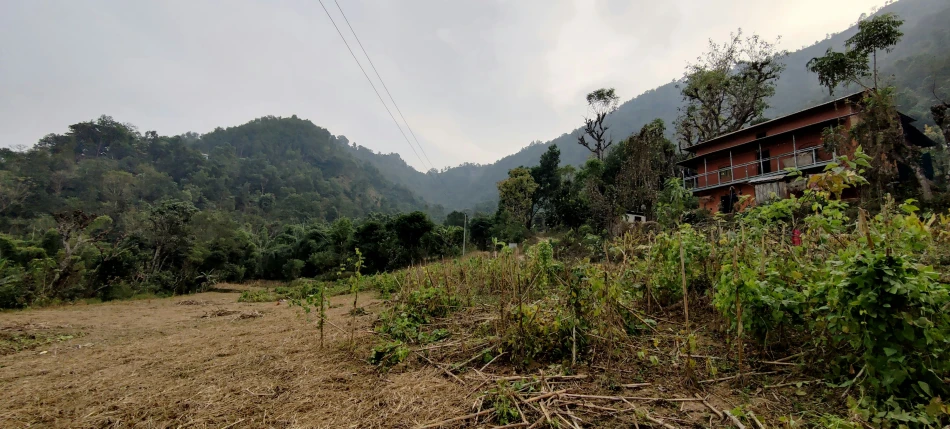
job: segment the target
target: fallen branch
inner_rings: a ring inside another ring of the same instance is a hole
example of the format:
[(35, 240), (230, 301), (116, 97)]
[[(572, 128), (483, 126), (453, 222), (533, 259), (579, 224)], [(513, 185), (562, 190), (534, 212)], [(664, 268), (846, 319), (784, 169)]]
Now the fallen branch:
[(523, 401), (525, 404), (530, 403), (556, 396), (564, 394), (569, 390), (567, 389), (547, 393), (529, 398)]
[(711, 379), (699, 381), (700, 384), (711, 383), (725, 381), (745, 376), (758, 375), (765, 375), (774, 374), (779, 371), (769, 371), (767, 372), (761, 372), (745, 373), (732, 376), (714, 379)]
[(789, 362), (775, 361), (761, 361), (757, 362), (752, 362), (754, 363), (768, 365), (774, 365), (793, 366), (800, 366), (803, 364)]
[[(645, 412), (644, 413), (644, 417), (651, 422), (659, 425), (665, 428), (670, 429), (676, 429), (676, 427), (666, 423), (659, 419), (652, 417), (649, 413)], [(739, 429), (743, 429), (745, 428), (741, 428)]]
[(696, 398), (700, 399), (705, 406), (712, 411), (715, 415), (719, 417), (719, 419), (723, 419), (724, 418), (724, 414), (720, 411), (714, 407), (704, 398), (702, 398), (699, 394), (695, 394)]
[(441, 366), (437, 364), (421, 353), (415, 351), (415, 354), (422, 358), (429, 363), (434, 366), (438, 368), (461, 384), (466, 386), (466, 383), (450, 371)]
[(805, 381), (801, 381), (782, 383), (773, 385), (769, 385), (763, 386), (763, 389), (776, 388), (786, 387), (791, 386), (796, 386), (800, 384), (808, 384), (817, 382), (820, 380), (807, 380)]
[(466, 420), (489, 414), (495, 411), (494, 407), (479, 412), (436, 422), (432, 423), (425, 424), (418, 427), (417, 429), (422, 429), (439, 427), (443, 426), (447, 424)]
[(804, 354), (804, 352), (800, 352), (780, 359), (775, 360), (774, 362), (786, 362), (800, 356)]
[[(541, 375), (519, 376), (497, 376), (489, 374), (484, 374), (489, 378), (494, 381), (511, 381), (528, 379), (535, 378), (541, 378)], [(580, 374), (576, 375), (567, 375), (543, 376), (543, 378), (549, 381), (562, 380), (572, 380), (585, 379), (589, 376), (585, 374)]]
[(758, 429), (765, 429), (765, 427), (756, 417), (754, 413), (750, 410), (747, 413), (752, 420), (755, 425)]
[(861, 369), (854, 379), (852, 381), (850, 385), (849, 384), (846, 390), (842, 393), (841, 398), (845, 398), (850, 390), (850, 389), (858, 380), (864, 372), (866, 365), (861, 367)]
[(484, 353), (491, 350), (491, 348), (488, 348), (476, 354), (472, 357), (464, 362), (459, 364), (452, 365), (452, 370), (457, 370), (463, 367), (469, 363), (482, 356), (484, 356)]
[(596, 399), (618, 401), (627, 401), (629, 400), (654, 402), (658, 401), (671, 402), (688, 402), (701, 401), (701, 399), (693, 398), (670, 398), (648, 397), (613, 396), (590, 395), (576, 394), (564, 394), (563, 396), (571, 398)]
[(461, 344), (461, 341), (455, 341), (457, 342), (452, 342), (440, 344), (437, 344), (421, 348), (416, 349), (413, 351), (420, 351), (418, 352), (437, 349), (456, 345)]
[(639, 383), (625, 384), (621, 384), (620, 387), (629, 388), (638, 388), (648, 386), (652, 384), (653, 383)]
[(622, 410), (614, 408), (606, 407), (599, 406), (587, 403), (570, 401), (564, 401), (565, 404), (575, 405), (593, 409), (610, 412), (615, 413), (622, 411)]
[(496, 360), (503, 355), (507, 353), (506, 352), (502, 352), (502, 353), (498, 355), (493, 358), (487, 363), (479, 369), (480, 372), (483, 371)]
[(741, 423), (741, 421), (727, 410), (725, 410), (724, 413), (732, 422), (739, 429), (746, 429), (746, 426)]

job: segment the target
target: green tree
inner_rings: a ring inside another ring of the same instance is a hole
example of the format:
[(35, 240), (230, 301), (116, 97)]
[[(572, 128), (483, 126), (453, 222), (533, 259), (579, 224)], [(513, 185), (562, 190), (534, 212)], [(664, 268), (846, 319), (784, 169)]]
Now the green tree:
[(659, 222), (665, 226), (672, 227), (682, 222), (689, 209), (694, 208), (698, 202), (696, 197), (684, 185), (682, 179), (673, 177), (666, 180), (665, 186), (656, 206), (656, 215)]
[[(888, 86), (882, 88), (878, 86), (877, 51), (891, 51), (904, 35), (900, 29), (903, 20), (892, 14), (882, 14), (859, 22), (859, 31), (845, 42), (847, 51), (842, 53), (829, 49), (823, 57), (814, 58), (808, 62), (808, 69), (818, 75), (819, 82), (832, 94), (839, 84), (858, 84), (866, 90), (864, 96), (856, 107), (861, 112), (861, 119), (850, 131), (850, 137), (860, 145), (875, 162), (876, 168), (868, 173), (868, 179), (876, 196), (881, 197), (887, 192), (884, 188), (897, 177), (899, 164), (905, 166), (913, 172), (918, 182), (922, 200), (929, 201), (933, 197), (930, 181), (925, 175), (920, 163), (922, 151), (907, 140), (895, 100), (895, 88)], [(870, 76), (873, 80), (869, 86), (861, 80)]]
[(542, 154), (538, 165), (530, 169), (530, 173), (532, 178), (538, 186), (532, 197), (532, 207), (528, 226), (529, 230), (538, 211), (552, 211), (553, 200), (558, 193), (561, 185), (561, 175), (559, 170), (560, 158), (560, 151), (556, 145), (551, 145), (546, 152)]
[(615, 150), (609, 155), (605, 164), (604, 179), (613, 185), (617, 203), (620, 209), (641, 211), (645, 214), (653, 214), (659, 193), (663, 190), (665, 181), (676, 174), (677, 168), (676, 164), (677, 158), (676, 149), (672, 142), (665, 136), (666, 127), (661, 119), (656, 119), (642, 128), (638, 133), (621, 142)]
[(148, 215), (148, 228), (145, 232), (154, 251), (147, 271), (150, 275), (154, 275), (165, 268), (177, 266), (189, 252), (193, 241), (193, 237), (188, 228), (190, 220), (198, 211), (191, 203), (182, 201), (166, 200), (150, 208)]
[(538, 185), (532, 177), (529, 170), (523, 167), (519, 167), (509, 171), (509, 178), (498, 183), (499, 197), (499, 211), (505, 212), (510, 218), (510, 220), (526, 227), (530, 226), (535, 191), (538, 189)]
[(493, 223), (491, 218), (486, 216), (476, 216), (470, 221), (469, 232), (470, 241), (479, 249), (484, 251), (490, 249), (492, 242), (492, 233)]
[(737, 131), (759, 118), (768, 107), (767, 99), (775, 94), (776, 83), (785, 68), (782, 59), (787, 55), (787, 51), (776, 49), (776, 43), (767, 42), (757, 35), (745, 37), (740, 29), (725, 43), (719, 44), (709, 40), (709, 51), (687, 67), (683, 80), (679, 85), (685, 106), (680, 108), (680, 114), (676, 123), (677, 136), (681, 146), (691, 146), (729, 132)]
[(420, 211), (416, 211), (397, 216), (392, 220), (389, 227), (393, 232), (402, 251), (402, 262), (406, 264), (414, 264), (422, 262), (424, 256), (422, 252), (423, 248), (422, 240), (425, 235), (434, 229), (434, 225), (429, 219), (426, 214)]
[[(863, 20), (858, 24), (859, 30), (855, 35), (845, 41), (846, 52), (838, 52), (829, 47), (824, 56), (813, 58), (807, 64), (808, 70), (818, 75), (819, 82), (828, 89), (831, 95), (840, 84), (857, 84), (866, 90), (879, 87), (877, 56), (879, 51), (890, 52), (900, 40), (904, 33), (899, 29), (903, 23), (902, 19), (891, 13), (887, 13)], [(866, 84), (863, 79), (872, 77), (870, 84)]]
[(448, 226), (452, 226), (463, 227), (465, 222), (466, 216), (463, 212), (457, 211), (453, 211), (447, 215), (443, 225)]

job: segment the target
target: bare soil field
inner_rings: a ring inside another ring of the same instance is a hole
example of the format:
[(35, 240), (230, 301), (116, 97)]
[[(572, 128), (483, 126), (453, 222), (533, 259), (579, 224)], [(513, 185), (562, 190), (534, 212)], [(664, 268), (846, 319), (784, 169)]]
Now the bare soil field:
[(368, 331), (382, 305), (369, 294), (361, 294), (359, 304), (367, 313), (356, 318), (356, 345), (350, 343), (352, 295), (332, 297), (323, 349), (314, 322), (306, 319), (301, 310), (282, 303), (237, 303), (240, 289), (221, 290), (175, 298), (78, 305), (0, 313), (0, 340), (20, 339), (16, 346), (0, 350), (0, 428), (57, 427), (95, 428), (118, 427), (163, 428), (278, 428), (409, 427), (471, 412), (470, 392), (447, 378), (437, 369), (428, 366), (402, 372), (381, 373), (365, 361), (373, 337)]

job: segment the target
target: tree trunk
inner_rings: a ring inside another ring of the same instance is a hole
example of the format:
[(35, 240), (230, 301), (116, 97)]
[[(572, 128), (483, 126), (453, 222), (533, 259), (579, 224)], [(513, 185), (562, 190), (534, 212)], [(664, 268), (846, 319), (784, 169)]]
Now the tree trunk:
[(912, 169), (920, 185), (921, 191), (922, 201), (931, 201), (933, 198), (933, 194), (930, 181), (926, 176), (922, 168), (919, 164), (915, 163), (909, 163), (909, 165)]

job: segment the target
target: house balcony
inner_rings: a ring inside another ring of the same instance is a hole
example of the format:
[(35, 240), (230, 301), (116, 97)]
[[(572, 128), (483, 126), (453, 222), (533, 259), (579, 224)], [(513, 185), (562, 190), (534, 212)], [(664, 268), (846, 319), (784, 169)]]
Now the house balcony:
[[(786, 176), (786, 168), (811, 169), (821, 167), (833, 162), (836, 157), (826, 155), (820, 146), (813, 146), (792, 151), (777, 155), (748, 162), (732, 165), (730, 160), (729, 166), (699, 174), (683, 177), (685, 187), (695, 192), (738, 184), (747, 183), (754, 179)], [(775, 168), (776, 164), (779, 168)]]

